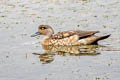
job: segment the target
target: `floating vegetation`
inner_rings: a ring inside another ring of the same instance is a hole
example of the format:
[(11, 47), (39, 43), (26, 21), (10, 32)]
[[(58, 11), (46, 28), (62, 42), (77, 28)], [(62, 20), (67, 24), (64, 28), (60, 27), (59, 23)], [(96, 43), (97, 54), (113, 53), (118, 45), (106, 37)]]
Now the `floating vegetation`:
[(77, 26), (78, 27), (80, 27), (79, 23)]
[(103, 28), (107, 28), (107, 26), (103, 25)]
[(26, 9), (20, 11), (23, 12), (23, 13), (27, 11)]
[(5, 29), (8, 29), (10, 27), (6, 26)]
[(96, 17), (97, 17), (97, 15), (93, 16)]
[(17, 24), (19, 24), (19, 22), (14, 23)]
[(0, 17), (5, 17), (7, 16), (3, 15), (1, 16)]
[(104, 18), (108, 18), (109, 16), (106, 14), (104, 14)]
[(53, 8), (48, 8), (48, 10), (53, 10)]
[(35, 13), (30, 14), (33, 16), (38, 15)]
[(96, 77), (96, 80), (100, 80), (100, 77)]
[(84, 1), (89, 1), (87, 0), (81, 0)]
[(37, 18), (42, 18), (39, 16), (37, 16)]
[(78, 11), (74, 9), (73, 12), (74, 12)]

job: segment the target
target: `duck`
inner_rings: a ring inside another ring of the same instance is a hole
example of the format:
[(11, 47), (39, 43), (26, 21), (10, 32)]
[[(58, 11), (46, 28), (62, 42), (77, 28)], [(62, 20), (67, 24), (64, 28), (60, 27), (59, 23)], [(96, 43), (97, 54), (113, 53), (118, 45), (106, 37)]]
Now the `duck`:
[(59, 45), (66, 46), (64, 45), (69, 46), (73, 46), (77, 45), (75, 46), (83, 45), (98, 44), (98, 41), (103, 40), (109, 37), (111, 34), (101, 36), (97, 36), (94, 34), (101, 32), (99, 31), (90, 31), (76, 30), (70, 30), (56, 33), (55, 35), (54, 32), (54, 31), (52, 27), (48, 25), (39, 25), (38, 30), (37, 32), (31, 35), (31, 37), (34, 37), (39, 35), (43, 35), (45, 36), (42, 40), (42, 45), (56, 45), (54, 46)]

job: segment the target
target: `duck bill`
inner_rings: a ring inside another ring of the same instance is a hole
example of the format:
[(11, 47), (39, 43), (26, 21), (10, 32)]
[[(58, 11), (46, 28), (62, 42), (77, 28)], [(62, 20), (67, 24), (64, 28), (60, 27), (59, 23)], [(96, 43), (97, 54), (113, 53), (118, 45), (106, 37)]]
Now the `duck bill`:
[(40, 32), (37, 32), (32, 35), (30, 36), (33, 37), (40, 35)]

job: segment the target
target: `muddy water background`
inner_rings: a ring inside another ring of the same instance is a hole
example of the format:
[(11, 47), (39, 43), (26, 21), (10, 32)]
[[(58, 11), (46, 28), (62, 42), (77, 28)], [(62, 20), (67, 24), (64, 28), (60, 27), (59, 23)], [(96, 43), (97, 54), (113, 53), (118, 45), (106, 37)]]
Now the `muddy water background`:
[[(64, 0), (0, 0), (0, 80), (35, 80), (89, 80), (120, 80), (120, 47), (119, 49), (120, 43), (120, 1), (118, 0)], [(103, 41), (101, 41), (98, 43), (106, 47), (101, 48), (97, 51), (101, 54), (99, 55), (95, 56), (89, 55), (91, 56), (84, 56), (57, 55), (53, 55), (52, 60), (50, 63), (44, 64), (40, 59), (38, 55), (34, 55), (31, 53), (44, 53), (44, 50), (39, 42), (40, 41), (42, 37), (38, 38), (40, 39), (35, 38), (31, 38), (30, 35), (34, 33), (36, 31), (39, 24), (47, 24), (53, 26), (55, 32), (63, 31), (71, 29), (94, 30), (99, 30), (103, 32), (103, 34), (108, 33), (112, 33), (111, 37)]]

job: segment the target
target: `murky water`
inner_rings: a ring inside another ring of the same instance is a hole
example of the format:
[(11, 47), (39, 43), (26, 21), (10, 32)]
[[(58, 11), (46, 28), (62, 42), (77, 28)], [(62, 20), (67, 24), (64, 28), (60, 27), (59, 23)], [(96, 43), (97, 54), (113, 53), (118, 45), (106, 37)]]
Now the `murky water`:
[[(119, 65), (120, 59), (120, 1), (118, 0), (62, 0), (0, 0), (0, 80), (37, 80), (120, 80), (120, 63)], [(68, 46), (70, 47), (62, 46), (51, 46), (47, 47), (41, 45), (41, 40), (43, 36), (36, 38), (31, 38), (30, 35), (37, 31), (37, 27), (41, 24), (46, 24), (50, 25), (54, 28), (55, 32), (63, 31), (72, 29), (93, 30), (100, 30), (103, 34), (112, 34), (111, 37), (103, 41), (100, 41), (98, 46), (94, 45), (86, 46)]]

